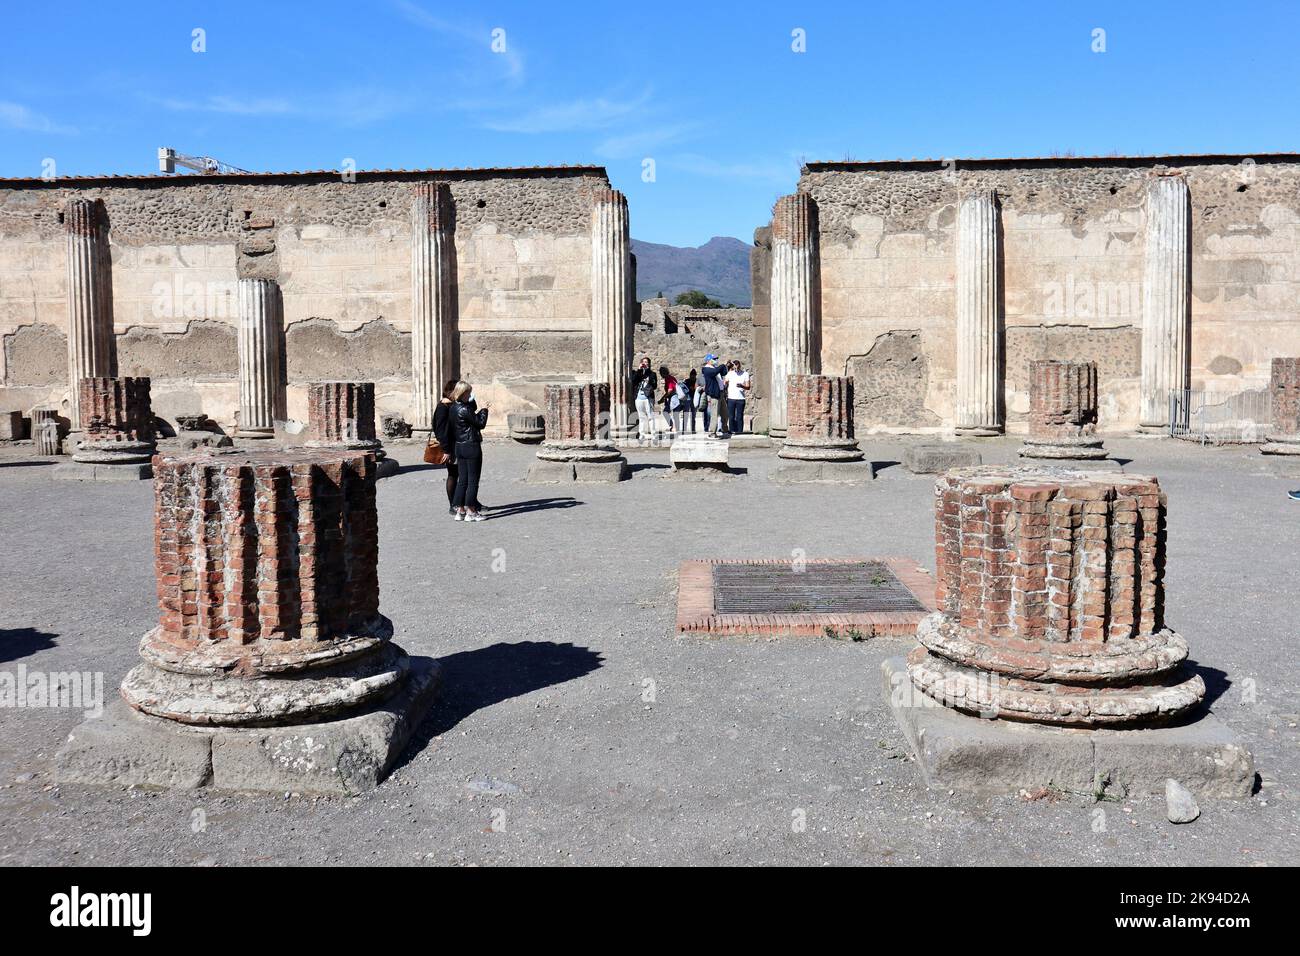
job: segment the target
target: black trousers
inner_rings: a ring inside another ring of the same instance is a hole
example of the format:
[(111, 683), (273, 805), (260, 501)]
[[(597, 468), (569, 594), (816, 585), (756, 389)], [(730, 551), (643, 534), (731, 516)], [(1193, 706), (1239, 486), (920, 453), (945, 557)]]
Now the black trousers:
[(456, 461), (458, 472), (456, 488), (452, 503), (453, 508), (467, 507), (477, 511), (480, 507), (478, 499), (478, 489), (483, 463), (481, 450), (478, 446), (458, 445), (456, 449)]
[(454, 457), (449, 457), (446, 463), (447, 476), (446, 479), (446, 492), (449, 504), (453, 503), (458, 477), (459, 470)]

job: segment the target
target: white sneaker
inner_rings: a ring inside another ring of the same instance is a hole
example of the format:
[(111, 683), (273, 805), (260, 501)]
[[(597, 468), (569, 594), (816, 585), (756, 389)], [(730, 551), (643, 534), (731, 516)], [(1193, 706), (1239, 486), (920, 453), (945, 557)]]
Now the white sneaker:
[(463, 513), (458, 511), (454, 513), (454, 521), (462, 521), (466, 520), (466, 515)]
[(481, 513), (476, 512), (467, 514), (464, 520), (474, 522), (486, 520), (485, 518)]

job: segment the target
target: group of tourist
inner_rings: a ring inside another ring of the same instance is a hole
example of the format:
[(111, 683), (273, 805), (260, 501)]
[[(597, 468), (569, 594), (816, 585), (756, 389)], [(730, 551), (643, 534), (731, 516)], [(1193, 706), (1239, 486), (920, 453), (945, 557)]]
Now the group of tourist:
[(752, 381), (740, 360), (734, 359), (722, 364), (714, 353), (705, 356), (701, 370), (691, 369), (685, 378), (680, 379), (673, 375), (667, 366), (660, 366), (657, 375), (648, 356), (643, 356), (632, 378), (632, 392), (635, 398), (638, 441), (656, 443), (660, 440), (658, 415), (662, 412), (668, 438), (696, 432), (697, 415), (703, 417), (703, 433), (710, 437), (724, 439), (744, 432), (744, 412)]

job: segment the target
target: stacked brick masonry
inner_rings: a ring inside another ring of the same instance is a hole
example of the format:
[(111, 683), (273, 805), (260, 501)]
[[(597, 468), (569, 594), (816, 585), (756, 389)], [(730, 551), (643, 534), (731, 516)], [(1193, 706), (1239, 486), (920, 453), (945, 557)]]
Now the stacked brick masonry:
[(1277, 435), (1300, 438), (1300, 358), (1292, 357), (1278, 357), (1273, 359), (1271, 370), (1271, 389), (1272, 413), (1274, 430)]
[(1052, 360), (1042, 360), (1030, 362), (1030, 414), (1029, 433), (1031, 438), (1044, 439), (1075, 438), (1095, 433), (1097, 421), (1097, 367), (1095, 362), (1072, 362)]
[(93, 377), (81, 379), (78, 388), (83, 427), (87, 436), (97, 441), (112, 440), (128, 440), (153, 441), (155, 437), (154, 422), (150, 398), (151, 382), (148, 377), (127, 377), (119, 378)]
[(850, 440), (854, 438), (853, 417), (853, 401), (854, 381), (852, 377), (813, 375), (792, 375), (788, 377), (787, 390), (788, 438), (793, 440), (806, 439), (829, 439)]
[(316, 382), (308, 385), (308, 419), (310, 443), (324, 445), (356, 445), (377, 444), (375, 424), (375, 385), (370, 382)]
[(546, 437), (548, 442), (580, 442), (608, 439), (610, 403), (610, 388), (605, 382), (579, 385), (547, 385), (545, 392)]
[(155, 458), (155, 559), (160, 618), (156, 643), (233, 664), (235, 673), (257, 673), (265, 642), (278, 642), (277, 655), (288, 657), (373, 625), (379, 610), (377, 566), (378, 541), (373, 458), (346, 453), (289, 451), (277, 452)]

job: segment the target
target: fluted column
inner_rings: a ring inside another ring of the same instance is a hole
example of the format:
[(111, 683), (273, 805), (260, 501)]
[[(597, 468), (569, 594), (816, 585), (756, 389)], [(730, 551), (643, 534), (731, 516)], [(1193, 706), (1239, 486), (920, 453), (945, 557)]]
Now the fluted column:
[(1144, 262), (1140, 423), (1145, 428), (1160, 429), (1168, 426), (1170, 390), (1188, 388), (1190, 383), (1190, 199), (1187, 184), (1181, 176), (1157, 176), (1148, 181)]
[(958, 208), (956, 241), (957, 343), (957, 384), (956, 429), (959, 434), (974, 436), (1000, 435), (1004, 427), (1003, 412), (1002, 301), (999, 268), (999, 210), (996, 195), (990, 189), (967, 194)]
[(445, 382), (459, 377), (459, 360), (457, 336), (458, 300), (454, 230), (454, 205), (448, 183), (416, 183), (411, 211), (412, 241), (412, 320), (413, 428), (418, 431), (430, 431)]
[(771, 354), (770, 359), (769, 433), (775, 437), (785, 437), (787, 430), (787, 380), (791, 375), (815, 375), (821, 372), (820, 349), (821, 310), (817, 205), (810, 195), (801, 193), (780, 197), (774, 207), (771, 231), (770, 327)]
[(274, 434), (274, 421), (282, 406), (280, 345), (282, 317), (278, 285), (274, 280), (246, 278), (239, 280), (239, 325), (238, 336), (240, 399), (238, 435), (243, 438), (271, 438)]
[(591, 214), (592, 230), (592, 382), (610, 384), (610, 436), (619, 441), (628, 435), (628, 411), (633, 338), (631, 305), (634, 296), (627, 201), (622, 192), (602, 187), (595, 192)]
[(70, 413), (71, 428), (78, 431), (82, 429), (78, 383), (85, 378), (112, 377), (116, 375), (115, 345), (113, 323), (111, 260), (106, 212), (101, 200), (70, 199), (65, 207), (64, 220), (67, 242), (67, 280)]

